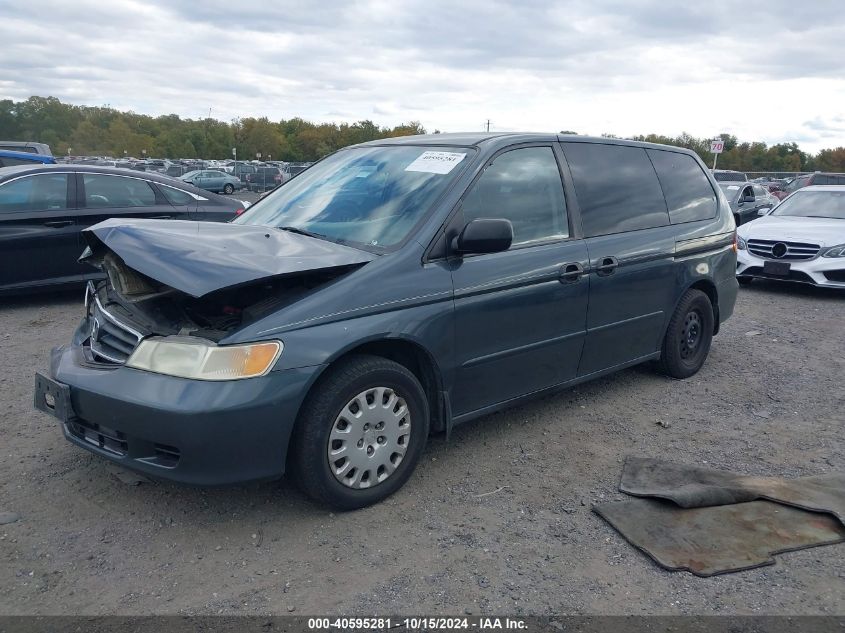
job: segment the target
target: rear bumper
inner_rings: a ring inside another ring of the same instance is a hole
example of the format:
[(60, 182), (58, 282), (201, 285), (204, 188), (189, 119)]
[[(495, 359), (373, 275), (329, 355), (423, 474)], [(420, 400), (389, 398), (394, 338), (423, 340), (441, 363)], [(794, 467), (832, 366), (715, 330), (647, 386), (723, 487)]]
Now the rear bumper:
[(86, 363), (78, 346), (55, 348), (52, 354), (50, 376), (58, 390), (69, 389), (67, 412), (49, 411), (61, 420), (65, 437), (74, 444), (124, 466), (153, 476), (195, 485), (219, 485), (278, 478), (284, 473), (289, 439), (299, 408), (316, 367), (278, 371), (259, 378), (225, 382), (210, 382), (181, 379), (127, 368), (103, 369)]
[(734, 276), (723, 280), (717, 283), (717, 292), (719, 312), (719, 324), (723, 323), (732, 316), (734, 310), (739, 288), (738, 282)]
[(808, 260), (791, 261), (789, 275), (775, 275), (765, 272), (764, 265), (767, 260), (749, 253), (747, 249), (738, 251), (736, 275), (741, 276), (789, 281), (814, 285), (822, 287), (845, 289), (845, 258), (830, 258), (818, 257)]

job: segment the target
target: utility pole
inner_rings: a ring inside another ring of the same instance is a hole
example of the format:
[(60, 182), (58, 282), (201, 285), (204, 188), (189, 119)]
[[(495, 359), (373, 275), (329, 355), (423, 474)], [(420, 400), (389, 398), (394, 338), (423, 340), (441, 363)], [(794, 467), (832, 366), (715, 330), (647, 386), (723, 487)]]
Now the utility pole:
[(488, 132), (490, 131), (490, 127), (491, 121), (488, 119), (486, 122), (486, 131)]

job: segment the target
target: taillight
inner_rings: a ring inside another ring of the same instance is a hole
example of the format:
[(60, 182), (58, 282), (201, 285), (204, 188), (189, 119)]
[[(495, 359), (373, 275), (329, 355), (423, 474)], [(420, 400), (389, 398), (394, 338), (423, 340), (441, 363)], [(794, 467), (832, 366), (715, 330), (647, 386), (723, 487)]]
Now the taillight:
[(737, 232), (736, 228), (733, 233), (733, 243), (732, 247), (734, 252), (737, 253), (738, 251)]
[(244, 213), (245, 211), (245, 209), (244, 208), (240, 208), (235, 211), (236, 216), (238, 216)]

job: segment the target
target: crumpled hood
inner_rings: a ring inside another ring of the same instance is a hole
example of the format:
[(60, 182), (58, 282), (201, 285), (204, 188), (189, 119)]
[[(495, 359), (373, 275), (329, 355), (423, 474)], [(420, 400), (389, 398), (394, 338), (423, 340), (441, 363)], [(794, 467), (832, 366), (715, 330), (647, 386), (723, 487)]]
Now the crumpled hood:
[(738, 234), (744, 239), (778, 240), (818, 244), (823, 247), (828, 247), (845, 243), (845, 220), (818, 218), (779, 216), (767, 215), (742, 225), (738, 229)]
[(159, 282), (197, 298), (215, 291), (267, 278), (343, 266), (358, 265), (372, 261), (377, 256), (364, 251), (323, 240), (263, 226), (174, 220), (110, 219), (82, 231), (87, 243), (96, 254), (102, 243), (120, 257), (127, 266)]

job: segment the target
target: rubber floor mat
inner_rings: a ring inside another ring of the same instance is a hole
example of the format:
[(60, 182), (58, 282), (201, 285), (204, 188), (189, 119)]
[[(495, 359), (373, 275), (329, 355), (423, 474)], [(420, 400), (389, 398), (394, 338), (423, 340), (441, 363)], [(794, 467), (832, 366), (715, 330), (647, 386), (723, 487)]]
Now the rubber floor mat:
[(731, 504), (759, 499), (766, 499), (814, 511), (834, 514), (845, 525), (845, 474), (837, 474), (790, 479), (748, 476), (730, 472), (689, 466), (648, 458), (628, 457), (624, 465), (619, 489), (627, 494), (668, 499), (685, 508)]
[(670, 570), (686, 570), (703, 577), (775, 564), (772, 554), (845, 541), (845, 529), (834, 516), (803, 510), (767, 501), (757, 501), (699, 508), (681, 508), (672, 502), (656, 499), (634, 499), (623, 502), (611, 502), (595, 505), (592, 509), (605, 519), (630, 543), (647, 554), (661, 566)]

